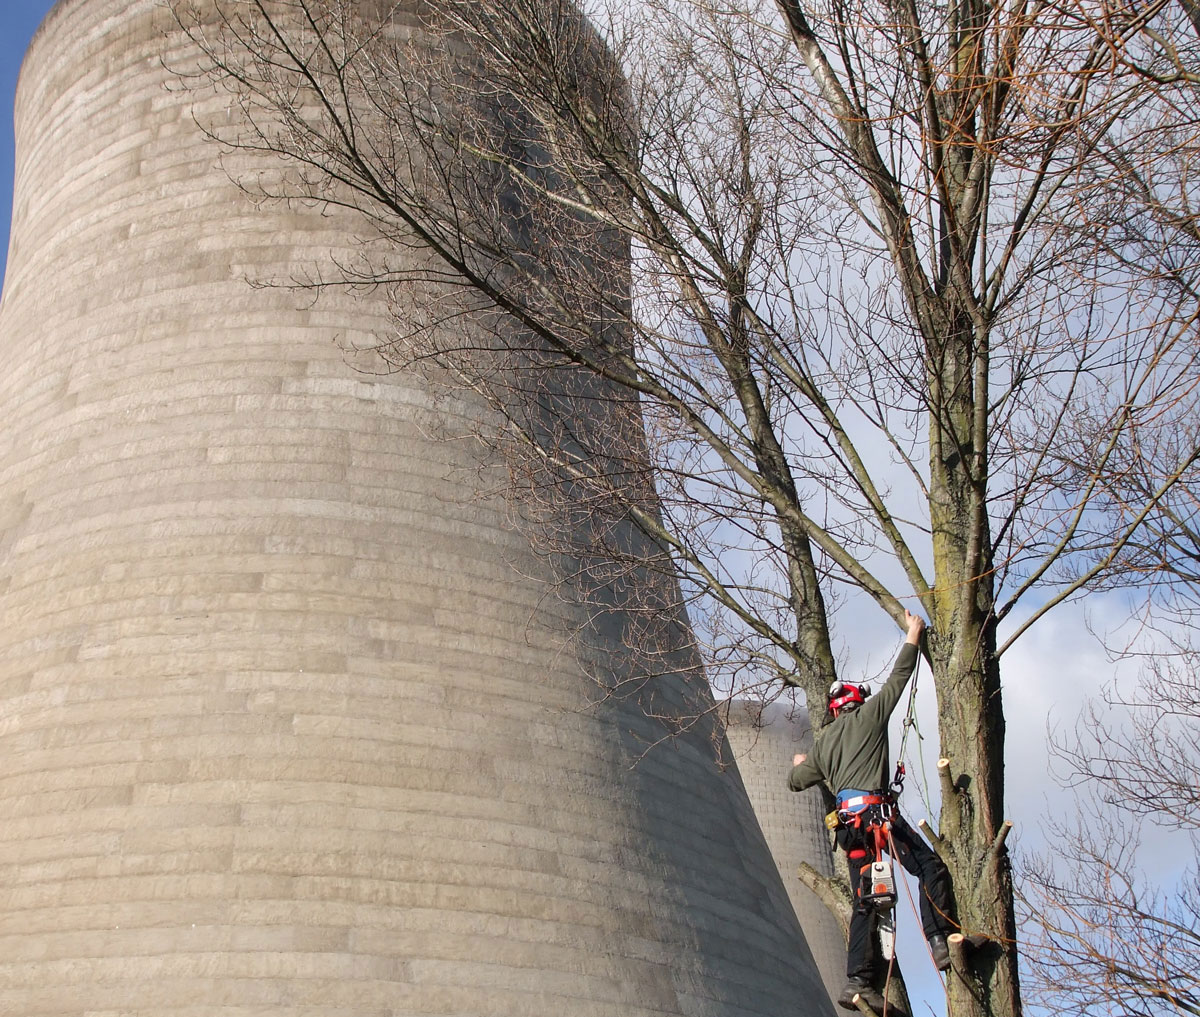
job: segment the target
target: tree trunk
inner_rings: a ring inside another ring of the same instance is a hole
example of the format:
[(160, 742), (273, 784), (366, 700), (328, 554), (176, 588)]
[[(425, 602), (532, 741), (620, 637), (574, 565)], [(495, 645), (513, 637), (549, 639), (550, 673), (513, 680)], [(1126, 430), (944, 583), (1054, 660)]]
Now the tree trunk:
[(949, 761), (943, 782), (940, 851), (951, 873), (961, 934), (965, 937), (962, 967), (954, 970), (948, 979), (949, 1013), (956, 1017), (993, 1017), (1020, 1014), (1012, 882), (1004, 838), (1002, 763), (1004, 721), (998, 706), (999, 675), (994, 655), (994, 628), (989, 620), (975, 630), (981, 652), (971, 661), (935, 653), (935, 682), (939, 690), (939, 719), (943, 752)]
[(1009, 1017), (1020, 1013), (1012, 881), (1003, 839), (1005, 833), (1003, 763), (1005, 729), (996, 642), (991, 538), (985, 507), (987, 464), (979, 428), (987, 425), (976, 400), (986, 400), (986, 387), (978, 367), (987, 360), (964, 313), (930, 345), (931, 370), (930, 457), (930, 498), (935, 577), (929, 647), (937, 692), (942, 753), (949, 765), (941, 768), (942, 803), (939, 851), (950, 872), (964, 948), (947, 981), (951, 1017)]

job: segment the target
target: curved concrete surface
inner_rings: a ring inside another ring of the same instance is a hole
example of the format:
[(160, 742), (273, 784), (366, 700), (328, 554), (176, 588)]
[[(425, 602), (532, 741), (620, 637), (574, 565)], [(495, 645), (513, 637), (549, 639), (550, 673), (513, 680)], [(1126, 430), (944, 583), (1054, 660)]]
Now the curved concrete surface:
[[(297, 262), (355, 250), (349, 224), (308, 209), (253, 208), (228, 181), (161, 63), (187, 54), (156, 0), (61, 0), (42, 27), (25, 62), (17, 102), (17, 189), (0, 340), (0, 1012), (98, 1017), (400, 1017), (404, 1015), (626, 1017), (826, 1014), (819, 978), (736, 773), (718, 769), (705, 730), (674, 739), (632, 768), (633, 750), (664, 733), (629, 703), (588, 704), (592, 690), (562, 643), (579, 618), (528, 578), (540, 566), (499, 506), (463, 490), (460, 452), (427, 436), (442, 412), (412, 378), (355, 374), (338, 352), (389, 326), (384, 299), (331, 295), (314, 305), (283, 291), (250, 288), (245, 277), (283, 275)], [(666, 700), (686, 705), (707, 692), (664, 679)]]

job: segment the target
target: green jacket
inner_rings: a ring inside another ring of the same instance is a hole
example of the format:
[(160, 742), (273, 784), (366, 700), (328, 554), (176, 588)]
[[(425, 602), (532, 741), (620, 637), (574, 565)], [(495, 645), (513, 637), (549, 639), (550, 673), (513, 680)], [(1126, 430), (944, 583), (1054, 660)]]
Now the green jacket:
[(888, 679), (878, 692), (857, 708), (842, 714), (816, 734), (813, 747), (806, 760), (791, 769), (789, 780), (790, 790), (801, 791), (822, 780), (834, 795), (847, 790), (871, 792), (887, 789), (891, 778), (889, 762), (888, 721), (917, 665), (917, 647), (906, 642), (901, 649)]

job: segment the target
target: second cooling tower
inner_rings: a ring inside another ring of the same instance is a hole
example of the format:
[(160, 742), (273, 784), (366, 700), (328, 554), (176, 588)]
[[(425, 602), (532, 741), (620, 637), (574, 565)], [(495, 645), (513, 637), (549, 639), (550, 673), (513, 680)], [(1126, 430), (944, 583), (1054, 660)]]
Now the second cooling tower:
[(796, 794), (786, 785), (794, 754), (811, 752), (814, 737), (806, 710), (779, 701), (767, 705), (734, 699), (728, 708), (727, 738), (750, 799), (831, 999), (835, 999), (845, 982), (846, 938), (823, 904), (798, 878), (798, 868), (805, 863), (827, 878), (835, 875), (829, 839), (823, 820), (825, 809), (817, 787)]

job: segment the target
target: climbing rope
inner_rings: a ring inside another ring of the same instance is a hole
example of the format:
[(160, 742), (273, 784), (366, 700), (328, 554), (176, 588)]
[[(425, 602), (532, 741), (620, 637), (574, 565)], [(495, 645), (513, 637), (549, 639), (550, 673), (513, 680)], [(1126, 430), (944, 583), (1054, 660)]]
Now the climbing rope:
[(902, 724), (902, 736), (899, 751), (897, 755), (897, 766), (891, 787), (894, 794), (899, 795), (903, 789), (904, 780), (906, 775), (906, 747), (910, 730), (916, 733), (918, 745), (916, 752), (917, 763), (920, 774), (922, 798), (923, 802), (928, 810), (931, 800), (928, 777), (920, 744), (925, 740), (919, 729), (916, 710), (916, 699), (921, 659), (919, 653), (910, 685), (906, 714)]

